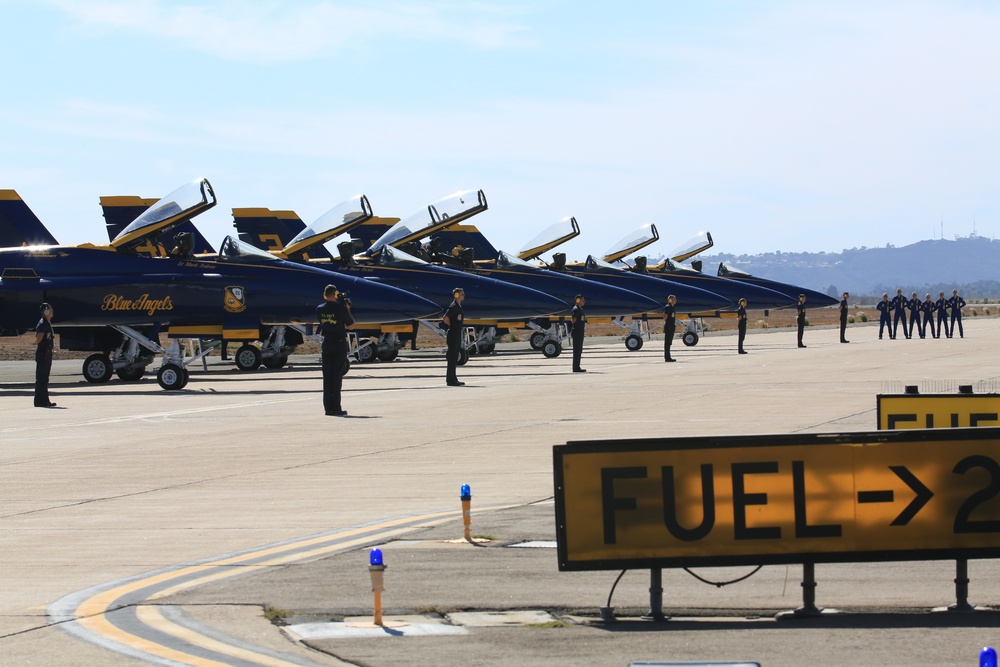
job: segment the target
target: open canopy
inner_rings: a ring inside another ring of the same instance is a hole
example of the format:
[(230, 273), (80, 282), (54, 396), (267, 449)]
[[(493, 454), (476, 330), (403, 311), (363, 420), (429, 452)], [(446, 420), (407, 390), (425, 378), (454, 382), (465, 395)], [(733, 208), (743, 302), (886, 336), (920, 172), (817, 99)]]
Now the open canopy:
[(226, 236), (220, 247), (218, 258), (219, 261), (226, 261), (246, 263), (276, 262), (279, 258), (268, 252), (244, 242), (233, 236)]
[(672, 251), (669, 257), (676, 262), (684, 261), (712, 247), (714, 243), (710, 232), (700, 232), (693, 237), (689, 239)]
[(454, 193), (431, 204), (397, 223), (374, 242), (370, 248), (366, 251), (366, 255), (371, 256), (383, 246), (390, 245), (398, 247), (408, 242), (419, 240), (432, 234), (436, 231), (459, 223), (487, 209), (488, 205), (483, 190), (467, 190)]
[(201, 178), (186, 184), (160, 199), (141, 214), (111, 241), (112, 247), (124, 251), (130, 251), (150, 237), (162, 234), (182, 223), (215, 206), (216, 200), (212, 187), (207, 179)]
[(369, 201), (365, 195), (356, 196), (336, 206), (325, 213), (301, 231), (281, 250), (286, 256), (307, 250), (313, 246), (324, 243), (362, 224), (373, 217)]
[(647, 224), (628, 234), (609, 249), (603, 256), (603, 260), (607, 262), (613, 262), (618, 261), (629, 255), (654, 242), (660, 238), (654, 224)]
[(527, 260), (539, 257), (543, 253), (549, 251), (579, 235), (580, 229), (575, 217), (569, 216), (547, 227), (532, 239), (518, 252), (517, 257), (523, 260)]

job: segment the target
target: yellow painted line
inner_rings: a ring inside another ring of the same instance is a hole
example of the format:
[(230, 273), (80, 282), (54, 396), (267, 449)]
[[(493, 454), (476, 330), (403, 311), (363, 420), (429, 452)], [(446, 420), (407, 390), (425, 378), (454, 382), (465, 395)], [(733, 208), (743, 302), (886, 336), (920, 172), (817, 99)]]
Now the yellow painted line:
[[(461, 516), (461, 510), (457, 509), (390, 520), (379, 524), (364, 526), (284, 544), (171, 571), (163, 572), (98, 593), (80, 603), (73, 612), (74, 621), (92, 633), (118, 644), (155, 656), (199, 667), (213, 667), (225, 664), (171, 648), (118, 628), (108, 620), (107, 613), (115, 610), (112, 604), (127, 594), (202, 572), (206, 574), (157, 591), (144, 600), (135, 602), (137, 618), (151, 628), (198, 646), (232, 657), (276, 667), (286, 667), (292, 664), (241, 647), (229, 645), (198, 634), (165, 618), (155, 607), (142, 603), (165, 598), (179, 592), (232, 577), (245, 575), (249, 570), (270, 568), (281, 565), (312, 560), (336, 552), (383, 540), (430, 526), (437, 525)], [(531, 502), (475, 508), (473, 514), (525, 506)], [(300, 548), (357, 535), (354, 540), (340, 541), (304, 551)], [(244, 566), (208, 573), (221, 567), (240, 565), (252, 560), (259, 561)], [(274, 557), (264, 561), (258, 560), (269, 555)]]
[(301, 667), (301, 663), (295, 663), (227, 644), (200, 634), (178, 625), (164, 617), (160, 609), (156, 606), (142, 606), (137, 609), (137, 618), (149, 627), (197, 646), (236, 658), (245, 660), (270, 667)]

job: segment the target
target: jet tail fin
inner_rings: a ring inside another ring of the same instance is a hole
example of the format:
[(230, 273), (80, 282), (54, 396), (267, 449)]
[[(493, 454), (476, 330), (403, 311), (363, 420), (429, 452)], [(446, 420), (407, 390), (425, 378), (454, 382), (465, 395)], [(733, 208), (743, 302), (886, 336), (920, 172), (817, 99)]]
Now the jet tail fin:
[[(273, 210), (266, 208), (232, 208), (235, 227), (241, 240), (263, 250), (270, 252), (281, 252), (306, 226), (296, 213), (292, 211)], [(332, 259), (331, 253), (320, 244), (309, 248), (307, 253), (302, 253), (301, 258), (305, 260), (316, 259)]]
[(15, 190), (0, 190), (0, 247), (17, 247), (25, 245), (57, 245), (57, 241), (22, 199)]
[[(130, 224), (150, 207), (158, 202), (159, 198), (144, 198), (136, 196), (101, 196), (100, 203), (102, 208), (109, 240), (113, 240)], [(191, 221), (187, 221), (135, 248), (138, 253), (153, 256), (168, 256), (176, 244), (176, 237), (181, 234), (190, 234), (194, 244), (190, 251), (194, 254), (210, 254), (216, 251)]]

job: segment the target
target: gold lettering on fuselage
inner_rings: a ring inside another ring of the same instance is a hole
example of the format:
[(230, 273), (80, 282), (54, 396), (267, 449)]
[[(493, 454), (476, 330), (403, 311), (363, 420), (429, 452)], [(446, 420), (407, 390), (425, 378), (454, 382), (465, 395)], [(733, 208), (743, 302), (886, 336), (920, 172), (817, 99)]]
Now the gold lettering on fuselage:
[(151, 316), (160, 311), (169, 311), (173, 309), (173, 304), (169, 295), (161, 299), (154, 299), (150, 298), (149, 294), (144, 294), (135, 299), (129, 299), (121, 295), (113, 294), (108, 294), (104, 297), (101, 310), (108, 311), (139, 311)]

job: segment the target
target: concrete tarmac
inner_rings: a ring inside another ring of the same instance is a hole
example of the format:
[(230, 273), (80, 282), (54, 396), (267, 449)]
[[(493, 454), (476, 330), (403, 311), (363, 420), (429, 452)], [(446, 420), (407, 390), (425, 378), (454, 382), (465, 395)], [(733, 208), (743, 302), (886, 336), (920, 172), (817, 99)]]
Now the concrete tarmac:
[[(441, 350), (406, 352), (394, 363), (355, 364), (345, 382), (346, 419), (323, 416), (317, 359), (296, 356), (284, 370), (243, 373), (214, 357), (206, 372), (196, 365), (185, 391), (163, 392), (152, 377), (133, 384), (87, 385), (79, 375), (81, 362), (56, 362), (51, 389), (57, 409), (31, 408), (32, 362), (0, 362), (2, 593), (0, 597), (0, 665), (137, 665), (149, 654), (127, 634), (65, 632), (85, 625), (58, 614), (97, 590), (122, 589), (121, 582), (279, 544), (296, 545), (309, 535), (343, 540), (311, 555), (307, 549), (281, 563), (266, 561), (191, 587), (120, 598), (142, 621), (157, 612), (161, 629), (184, 625), (192, 635), (246, 646), (242, 664), (523, 664), (626, 665), (635, 660), (755, 660), (764, 665), (854, 664), (972, 665), (983, 645), (1000, 643), (995, 614), (929, 614), (926, 610), (954, 602), (954, 562), (817, 565), (817, 604), (851, 613), (792, 623), (772, 621), (773, 613), (801, 605), (801, 566), (771, 566), (738, 584), (715, 589), (678, 570), (664, 571), (666, 623), (638, 620), (648, 608), (649, 572), (628, 572), (615, 589), (611, 601), (621, 620), (611, 627), (596, 623), (597, 609), (606, 605), (617, 572), (559, 573), (556, 566), (552, 505), (552, 445), (583, 439), (875, 430), (875, 396), (918, 384), (924, 393), (973, 384), (977, 391), (997, 391), (1000, 320), (967, 317), (964, 339), (878, 340), (876, 326), (850, 326), (848, 345), (838, 344), (836, 329), (807, 329), (804, 349), (796, 349), (794, 330), (750, 331), (747, 355), (737, 356), (734, 335), (708, 335), (693, 349), (674, 341), (675, 364), (664, 364), (661, 337), (630, 353), (618, 339), (587, 339), (583, 374), (570, 373), (570, 354), (547, 360), (523, 344), (506, 344), (458, 369), (466, 387), (446, 387)], [(372, 611), (366, 547), (382, 543), (387, 561), (385, 613), (413, 625), (452, 623), (455, 612), (480, 612), (502, 624), (491, 627), (467, 618), (463, 635), (298, 640), (264, 618), (262, 608), (295, 613), (285, 623), (351, 624)], [(1000, 607), (996, 560), (971, 562), (970, 602)], [(458, 491), (466, 483), (472, 486), (474, 510), (511, 506), (473, 514), (473, 532), (494, 538), (478, 547), (461, 542)], [(159, 664), (214, 664), (175, 644)], [(715, 581), (741, 577), (749, 568), (712, 568), (697, 573)], [(545, 611), (553, 621), (521, 623), (498, 612)], [(386, 523), (407, 516), (413, 525), (391, 528)], [(525, 548), (510, 546), (528, 540), (543, 544)]]

